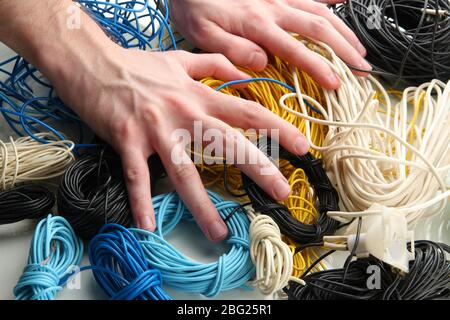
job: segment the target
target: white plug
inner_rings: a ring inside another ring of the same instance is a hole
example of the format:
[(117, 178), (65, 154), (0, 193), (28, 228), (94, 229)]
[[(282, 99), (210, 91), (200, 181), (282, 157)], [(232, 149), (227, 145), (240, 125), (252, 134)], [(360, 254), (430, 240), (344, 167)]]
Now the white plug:
[[(362, 222), (360, 236), (356, 250), (357, 257), (367, 257), (369, 254), (401, 271), (405, 272), (409, 272), (409, 261), (414, 259), (414, 232), (407, 230), (407, 220), (404, 214), (393, 208), (389, 208), (376, 204), (371, 206), (368, 210), (381, 210), (381, 214), (362, 216)], [(351, 251), (355, 245), (357, 233), (358, 219), (355, 219), (344, 231), (341, 236), (328, 236), (324, 237), (324, 245), (331, 244), (330, 247), (337, 246), (345, 247), (345, 249)], [(407, 243), (411, 242), (411, 251), (408, 252)]]

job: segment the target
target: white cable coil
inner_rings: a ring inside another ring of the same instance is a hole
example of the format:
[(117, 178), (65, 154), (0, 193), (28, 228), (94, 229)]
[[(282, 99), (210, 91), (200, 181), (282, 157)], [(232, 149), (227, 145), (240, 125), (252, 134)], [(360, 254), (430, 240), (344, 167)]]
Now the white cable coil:
[[(18, 183), (27, 181), (42, 180), (47, 180), (62, 175), (70, 164), (74, 161), (74, 156), (72, 152), (75, 143), (67, 140), (61, 141), (54, 141), (43, 144), (29, 137), (23, 137), (14, 141), (10, 136), (10, 142), (6, 143), (0, 140), (0, 192), (13, 187)], [(43, 139), (47, 139), (54, 137), (49, 133), (38, 133), (36, 135)]]
[[(444, 212), (450, 192), (444, 181), (444, 177), (449, 173), (450, 165), (450, 82), (446, 84), (438, 80), (405, 89), (399, 102), (393, 106), (390, 95), (374, 77), (356, 77), (342, 60), (325, 44), (303, 41), (311, 48), (321, 54), (321, 58), (331, 67), (340, 78), (342, 85), (338, 90), (324, 90), (326, 104), (325, 108), (313, 98), (302, 94), (297, 75), (293, 72), (297, 92), (284, 95), (280, 100), (280, 106), (285, 110), (306, 120), (306, 137), (313, 148), (322, 152), (325, 167), (333, 174), (343, 207), (346, 212), (329, 212), (329, 216), (346, 223), (350, 218), (381, 212), (377, 210), (366, 210), (374, 203), (396, 208), (406, 215), (409, 224), (414, 224), (422, 217), (429, 217)], [(310, 121), (330, 126), (322, 146), (315, 146), (311, 138)], [(308, 116), (304, 100), (309, 102), (321, 111), (325, 121)], [(295, 96), (300, 104), (302, 112), (298, 112), (289, 108), (284, 101)], [(416, 119), (413, 125), (408, 118), (408, 107), (413, 109)], [(380, 98), (374, 98), (377, 92)]]
[(251, 258), (256, 268), (256, 279), (252, 282), (263, 294), (270, 295), (278, 292), (286, 286), (291, 278), (293, 270), (293, 258), (292, 253), (288, 245), (282, 241), (279, 227), (269, 216), (262, 214), (256, 215), (254, 209), (247, 209), (249, 218), (251, 220), (250, 231), (250, 252)]

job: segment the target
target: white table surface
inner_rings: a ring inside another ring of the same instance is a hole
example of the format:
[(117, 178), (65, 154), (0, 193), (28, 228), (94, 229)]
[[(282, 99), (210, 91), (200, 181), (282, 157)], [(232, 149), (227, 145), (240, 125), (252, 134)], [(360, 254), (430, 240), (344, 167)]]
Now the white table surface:
[[(13, 299), (13, 289), (19, 278), (26, 263), (33, 230), (30, 222), (26, 221), (15, 225), (14, 229), (23, 229), (21, 233), (13, 236), (8, 235), (9, 226), (0, 226), (0, 300)], [(219, 255), (227, 250), (226, 246), (209, 243), (194, 224), (181, 223), (167, 239), (171, 243), (185, 254), (198, 261), (209, 262), (216, 260)], [(428, 239), (450, 243), (450, 236), (449, 232), (450, 226), (449, 218), (450, 214), (450, 204), (444, 216), (434, 218), (419, 226), (415, 232), (415, 239)], [(81, 289), (65, 289), (57, 295), (57, 299), (106, 299), (107, 297), (96, 283), (90, 271), (86, 271), (81, 274)], [(250, 291), (242, 289), (236, 289), (219, 294), (215, 299), (266, 299), (256, 290)], [(166, 288), (168, 293), (176, 299), (206, 299), (200, 295), (197, 295), (176, 291)], [(12, 133), (1, 118), (0, 123), (0, 138), (5, 139)], [(328, 260), (330, 265), (340, 266), (343, 256), (336, 254)], [(0, 44), (0, 61), (11, 55), (11, 51)], [(171, 189), (169, 184), (165, 182), (160, 191), (167, 191)], [(82, 265), (89, 265), (88, 260), (85, 253)]]

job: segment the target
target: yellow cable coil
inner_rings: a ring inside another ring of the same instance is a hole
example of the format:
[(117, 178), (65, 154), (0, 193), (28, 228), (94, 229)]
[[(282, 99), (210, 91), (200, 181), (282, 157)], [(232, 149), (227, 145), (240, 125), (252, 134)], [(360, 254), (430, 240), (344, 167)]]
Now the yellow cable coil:
[[(303, 170), (293, 168), (287, 160), (280, 160), (280, 170), (289, 180), (292, 190), (292, 194), (284, 203), (290, 210), (296, 219), (304, 223), (312, 224), (317, 219), (316, 198)], [(285, 111), (279, 105), (279, 98), (290, 91), (279, 84), (268, 82), (253, 82), (243, 89), (228, 87), (223, 88), (220, 92), (254, 101), (259, 103), (298, 128), (301, 132), (305, 133), (305, 121)], [(243, 69), (247, 73), (254, 78), (266, 77), (278, 80), (292, 86), (294, 85), (293, 76), (289, 65), (278, 58), (272, 58), (267, 67), (261, 73)], [(306, 249), (299, 253), (295, 254), (296, 244), (290, 239), (284, 237), (284, 241), (289, 245), (294, 255), (294, 261), (293, 276), (297, 277), (319, 257), (314, 249)], [(205, 186), (209, 187), (214, 186), (224, 187), (224, 176), (225, 172), (223, 164), (202, 164), (196, 165), (202, 176)], [(297, 70), (303, 92), (319, 101), (325, 103), (321, 87), (307, 74)], [(240, 170), (232, 165), (227, 165), (227, 186), (233, 193), (240, 194), (243, 189)], [(316, 145), (321, 145), (327, 132), (327, 127), (311, 123), (311, 131), (312, 139)], [(205, 78), (201, 82), (215, 89), (224, 83), (218, 79)], [(300, 111), (299, 102), (291, 98), (290, 107)], [(324, 266), (321, 262), (312, 271), (322, 270)], [(309, 114), (314, 117), (321, 118), (319, 114), (311, 110)], [(320, 157), (320, 153), (314, 150), (310, 150), (315, 157)]]

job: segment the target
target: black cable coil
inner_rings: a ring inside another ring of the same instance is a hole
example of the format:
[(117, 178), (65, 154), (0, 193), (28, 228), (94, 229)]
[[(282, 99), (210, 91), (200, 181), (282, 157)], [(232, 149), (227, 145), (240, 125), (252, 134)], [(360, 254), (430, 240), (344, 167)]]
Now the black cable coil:
[(407, 84), (418, 85), (436, 78), (445, 82), (450, 79), (450, 2), (446, 0), (348, 0), (345, 5), (335, 6), (335, 13), (353, 30), (367, 50), (368, 54), (366, 58), (374, 67), (373, 73), (377, 73), (397, 85), (401, 82)]
[[(280, 147), (279, 152), (279, 157), (289, 161), (294, 167), (303, 169), (308, 179), (309, 183), (314, 189), (318, 199), (318, 204), (317, 208), (319, 215), (317, 221), (313, 224), (305, 224), (297, 220), (292, 214), (286, 206), (278, 202), (272, 198), (246, 175), (242, 172), (242, 177), (244, 188), (252, 204), (253, 209), (269, 216), (276, 222), (280, 229), (282, 234), (289, 237), (297, 243), (301, 245), (306, 245), (321, 242), (324, 236), (334, 234), (340, 223), (326, 215), (328, 211), (339, 211), (338, 203), (339, 199), (337, 191), (332, 185), (322, 165), (322, 161), (316, 158), (309, 153), (303, 156), (297, 156)], [(266, 154), (270, 157), (273, 153), (273, 148), (270, 143), (263, 142), (263, 138), (258, 141), (258, 147)]]
[(49, 190), (42, 186), (34, 184), (25, 184), (0, 192), (0, 225), (8, 224), (18, 222), (27, 219), (37, 219), (43, 217), (49, 213), (55, 203), (55, 195)]
[[(445, 255), (450, 252), (450, 247), (445, 244), (422, 240), (415, 242), (415, 259), (409, 263), (409, 272), (403, 275), (397, 272), (393, 272), (391, 266), (373, 257), (358, 259), (350, 263), (346, 275), (344, 269), (332, 269), (309, 274), (302, 278), (306, 285), (291, 281), (285, 290), (290, 300), (413, 300), (450, 299), (450, 262)], [(373, 270), (379, 270), (379, 288), (369, 288), (368, 283), (372, 283), (369, 277), (378, 275), (368, 271)]]
[(95, 236), (102, 226), (107, 223), (116, 223), (126, 227), (130, 227), (132, 223), (132, 218), (119, 157), (115, 155), (106, 154), (103, 150), (97, 154), (84, 154), (71, 165), (62, 177), (59, 188), (57, 201), (59, 214), (68, 220), (78, 235), (85, 239), (90, 239)]

